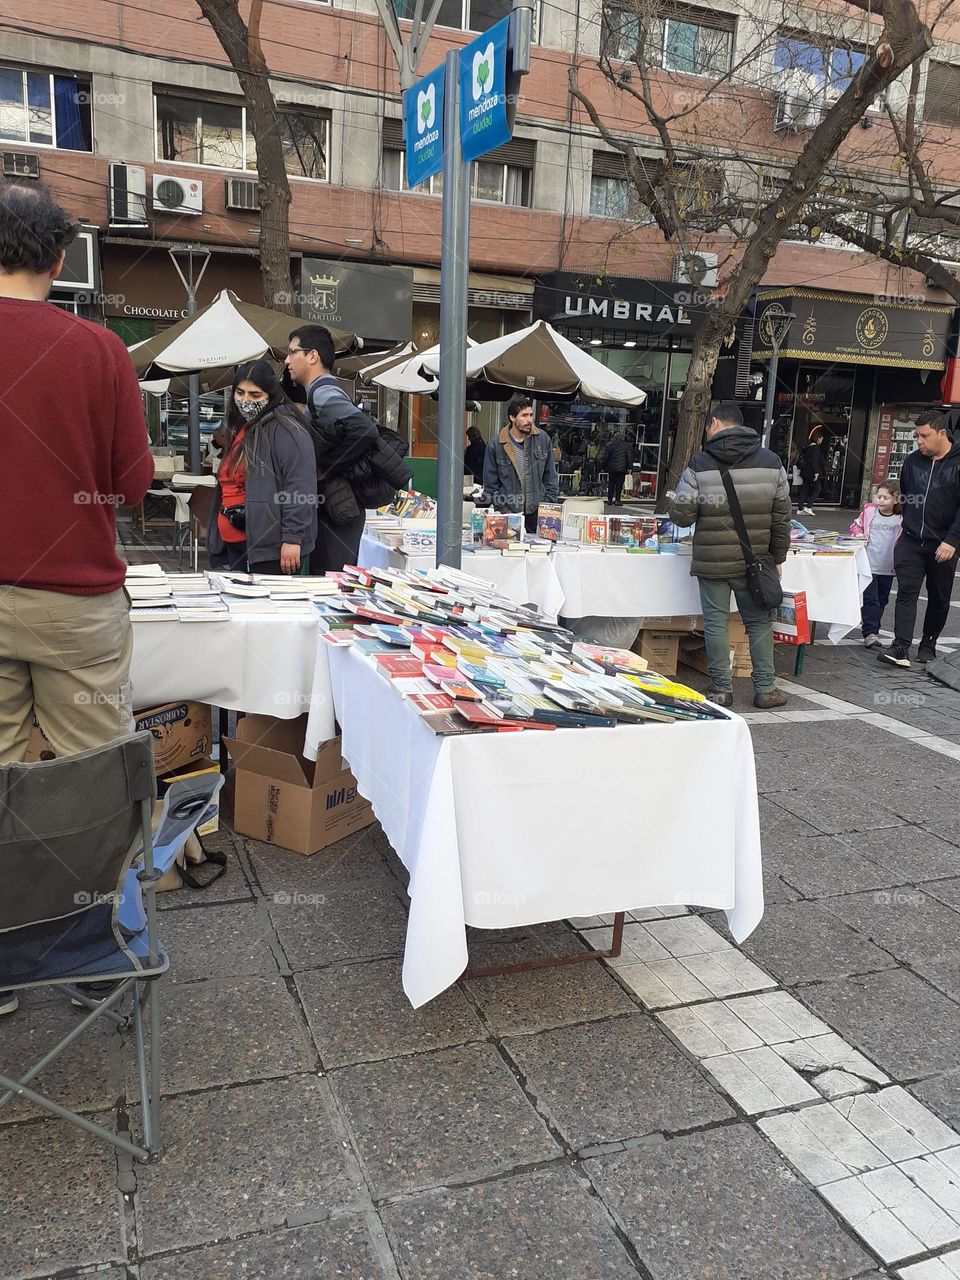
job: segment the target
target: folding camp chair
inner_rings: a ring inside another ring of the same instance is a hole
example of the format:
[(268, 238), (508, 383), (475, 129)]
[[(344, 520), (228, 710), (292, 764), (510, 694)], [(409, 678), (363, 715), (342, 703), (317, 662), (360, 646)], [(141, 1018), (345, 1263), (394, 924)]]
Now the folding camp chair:
[[(151, 831), (156, 786), (151, 734), (145, 731), (77, 755), (33, 764), (11, 764), (0, 768), (0, 869), (6, 890), (0, 897), (0, 990), (54, 985), (89, 1011), (75, 1028), (17, 1081), (0, 1072), (0, 1109), (18, 1095), (104, 1139), (141, 1161), (160, 1152), (159, 1097), (160, 1034), (158, 980), (169, 962), (158, 941), (155, 887), (198, 823), (204, 820), (223, 780), (212, 773), (177, 780), (167, 792), (155, 836)], [(143, 1114), (142, 1147), (30, 1089), (30, 1082), (101, 1017), (119, 1026), (133, 1025)], [(101, 1003), (84, 993), (84, 985), (107, 980), (118, 984)], [(116, 1009), (129, 989), (133, 996), (133, 1019), (121, 1016)], [(149, 1066), (143, 1024), (144, 1003), (148, 1004), (151, 1033)], [(149, 984), (145, 1002), (140, 984)]]

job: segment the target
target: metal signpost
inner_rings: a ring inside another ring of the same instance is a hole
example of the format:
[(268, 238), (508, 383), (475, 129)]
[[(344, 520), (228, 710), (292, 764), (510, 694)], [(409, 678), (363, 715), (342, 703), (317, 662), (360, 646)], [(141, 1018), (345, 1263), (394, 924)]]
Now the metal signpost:
[[(167, 250), (187, 293), (187, 316), (196, 315), (197, 307), (197, 293), (211, 255), (207, 250), (188, 248), (186, 252), (187, 262), (187, 276), (185, 277), (176, 256), (178, 251)], [(199, 420), (199, 375), (195, 373), (188, 376), (188, 435), (189, 471), (193, 474), (199, 474), (201, 470), (201, 444)], [(202, 263), (198, 275), (194, 276), (194, 254), (202, 256)]]
[(464, 428), (466, 393), (471, 162), (511, 138), (515, 118), (520, 76), (529, 71), (533, 18), (532, 0), (515, 0), (512, 14), (463, 48), (447, 53), (443, 66), (404, 89), (404, 106), (407, 182), (411, 188), (443, 168), (438, 458), (437, 565), (461, 566)]
[(773, 424), (774, 402), (780, 350), (786, 340), (792, 321), (796, 318), (795, 314), (786, 312), (778, 304), (772, 303), (765, 311), (760, 321), (760, 337), (762, 342), (771, 346), (772, 354), (768, 368), (762, 439), (763, 446), (768, 447)]

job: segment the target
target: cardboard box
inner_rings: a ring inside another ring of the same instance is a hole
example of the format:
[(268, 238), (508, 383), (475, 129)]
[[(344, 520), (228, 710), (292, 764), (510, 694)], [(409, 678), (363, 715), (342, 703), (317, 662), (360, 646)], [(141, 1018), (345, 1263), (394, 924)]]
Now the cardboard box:
[(658, 674), (670, 676), (675, 675), (677, 670), (680, 633), (675, 631), (664, 631), (642, 630), (631, 649), (646, 660), (650, 669)]
[[(708, 673), (708, 666), (706, 646), (702, 636), (687, 636), (680, 639), (680, 661), (685, 665), (703, 673)], [(749, 677), (752, 672), (752, 661), (750, 655), (749, 646), (745, 633), (734, 641), (734, 629), (731, 627), (731, 636), (730, 655), (732, 676), (736, 678)]]
[(159, 777), (189, 764), (194, 764), (209, 757), (212, 744), (212, 730), (211, 711), (209, 705), (188, 700), (184, 700), (134, 712), (136, 731), (148, 730), (152, 733), (156, 775)]
[(358, 794), (356, 781), (342, 759), (340, 738), (333, 738), (321, 745), (316, 762), (307, 761), (302, 754), (307, 717), (286, 721), (250, 714), (238, 723), (237, 738), (223, 741), (236, 767), (233, 827), (236, 832), (304, 854), (312, 854), (371, 824), (375, 819), (368, 801)]
[(701, 615), (677, 615), (657, 618), (641, 618), (639, 622), (640, 629), (661, 632), (675, 631), (679, 633), (703, 633), (703, 619)]

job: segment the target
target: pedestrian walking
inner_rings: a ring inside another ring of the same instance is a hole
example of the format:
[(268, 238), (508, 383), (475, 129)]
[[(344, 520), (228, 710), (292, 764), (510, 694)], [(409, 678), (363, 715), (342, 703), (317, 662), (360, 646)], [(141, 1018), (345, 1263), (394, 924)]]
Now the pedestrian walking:
[(698, 580), (704, 624), (710, 686), (707, 696), (721, 706), (732, 706), (733, 696), (729, 642), (730, 595), (732, 591), (749, 638), (755, 707), (769, 709), (785, 705), (788, 697), (776, 687), (772, 627), (776, 605), (768, 599), (772, 595), (790, 544), (791, 506), (787, 478), (779, 457), (763, 447), (757, 434), (744, 426), (741, 411), (734, 402), (721, 402), (713, 408), (707, 425), (705, 449), (695, 455), (681, 476), (676, 492), (668, 494), (670, 519), (683, 528), (695, 523), (691, 572)]
[(535, 426), (532, 399), (518, 395), (507, 404), (507, 422), (495, 440), (491, 440), (487, 447), (484, 462), (484, 489), (496, 511), (504, 512), (523, 512), (527, 532), (536, 532), (538, 507), (541, 502), (556, 502), (559, 495), (559, 485), (550, 436)]
[(464, 474), (469, 474), (473, 476), (475, 483), (482, 484), (484, 460), (486, 448), (486, 444), (478, 427), (470, 426), (466, 433), (468, 441), (464, 454)]
[(926, 586), (927, 601), (917, 659), (922, 665), (936, 659), (936, 644), (947, 620), (957, 566), (957, 551), (960, 546), (960, 445), (952, 442), (946, 417), (938, 411), (926, 411), (916, 419), (915, 434), (917, 449), (904, 460), (900, 482), (903, 510), (903, 531), (895, 547), (894, 566), (897, 584), (894, 630), (895, 638), (891, 645), (877, 656), (880, 662), (908, 669), (921, 587)]
[(608, 474), (608, 486), (607, 503), (612, 504), (621, 504), (625, 478), (632, 465), (632, 451), (621, 430), (612, 436), (604, 451), (602, 467)]
[(301, 417), (284, 392), (276, 372), (266, 360), (258, 359), (237, 367), (230, 398), (224, 454), (217, 472), (216, 494), (207, 537), (211, 560), (222, 561), (229, 570), (270, 574), (297, 574), (313, 549), (317, 530), (317, 491), (314, 449)]
[(873, 578), (864, 591), (862, 601), (862, 632), (865, 648), (878, 650), (883, 647), (879, 637), (883, 613), (889, 599), (894, 578), (894, 550), (902, 528), (902, 507), (899, 490), (895, 485), (884, 483), (876, 488), (874, 501), (866, 504), (850, 527), (850, 535), (866, 537), (867, 543), (866, 550)]
[(816, 514), (810, 504), (818, 499), (822, 491), (822, 478), (825, 472), (824, 434), (822, 428), (815, 426), (811, 431), (807, 443), (800, 452), (799, 465), (801, 484), (798, 499), (798, 513), (810, 515)]
[(133, 639), (123, 562), (117, 554), (117, 506), (139, 504), (154, 477), (139, 385), (128, 353), (119, 336), (45, 301), (62, 269), (66, 249), (76, 237), (78, 226), (43, 186), (2, 183), (0, 187), (0, 340), (4, 372), (0, 416), (4, 463), (0, 473), (0, 509), (3, 513), (3, 536), (0, 540), (0, 763), (23, 760), (35, 715), (58, 757), (97, 747), (133, 730), (130, 672)]

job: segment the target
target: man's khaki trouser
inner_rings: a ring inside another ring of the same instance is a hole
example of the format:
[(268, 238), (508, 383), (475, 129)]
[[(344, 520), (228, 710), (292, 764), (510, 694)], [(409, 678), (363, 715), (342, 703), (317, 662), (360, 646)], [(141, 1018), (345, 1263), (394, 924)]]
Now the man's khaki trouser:
[(122, 589), (107, 594), (81, 596), (13, 586), (0, 586), (0, 764), (24, 759), (34, 714), (58, 756), (76, 753), (102, 744), (134, 730), (129, 672), (133, 643), (128, 600)]

